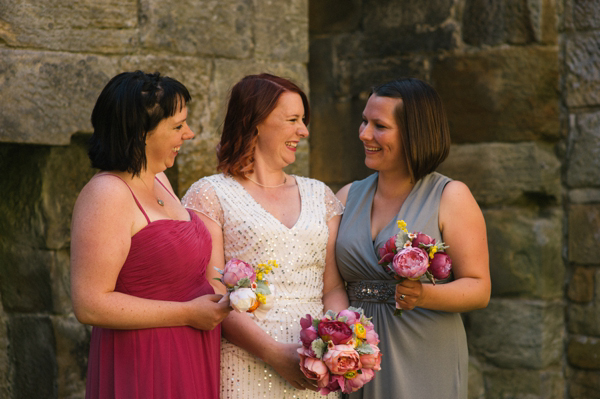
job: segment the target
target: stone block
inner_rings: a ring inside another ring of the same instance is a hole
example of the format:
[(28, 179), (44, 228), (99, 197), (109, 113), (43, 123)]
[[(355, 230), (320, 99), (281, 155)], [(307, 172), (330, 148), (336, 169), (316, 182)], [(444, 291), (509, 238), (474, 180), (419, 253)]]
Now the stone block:
[(570, 262), (581, 264), (587, 264), (600, 265), (600, 247), (598, 244), (600, 241), (600, 204), (574, 204), (569, 206), (568, 211), (568, 257)]
[(469, 358), (468, 381), (468, 399), (485, 399), (485, 386), (483, 376), (483, 371), (481, 366), (477, 359), (471, 357)]
[(255, 17), (253, 29), (255, 41), (254, 58), (261, 60), (296, 62), (304, 63), (308, 62), (308, 46), (309, 42), (308, 31), (308, 0), (291, 0), (285, 1), (263, 0), (254, 0), (254, 13)]
[(55, 349), (55, 340), (52, 323), (48, 316), (12, 316), (8, 325), (11, 356), (14, 361), (15, 369), (14, 398), (54, 398), (58, 397), (56, 380), (57, 376), (57, 369)]
[(448, 0), (435, 0), (424, 2), (417, 0), (364, 0), (363, 5), (363, 27), (365, 34), (365, 52), (367, 56), (375, 58), (380, 57), (402, 56), (409, 52), (432, 52), (451, 49), (457, 46), (455, 36), (459, 30), (457, 25), (450, 21), (453, 9), (453, 2)]
[(576, 30), (583, 30), (600, 29), (600, 4), (595, 0), (575, 0), (572, 2), (573, 8), (573, 20)]
[(574, 334), (600, 337), (600, 296), (596, 293), (600, 293), (600, 270), (596, 270), (594, 277), (594, 289), (595, 295), (593, 301), (588, 303), (572, 303), (567, 308), (568, 332)]
[(600, 339), (592, 337), (580, 336), (570, 336), (567, 349), (567, 357), (570, 364), (575, 367), (582, 369), (600, 370)]
[(593, 203), (600, 203), (600, 189), (588, 188), (584, 188), (580, 189), (576, 189), (570, 190), (568, 194), (570, 203), (574, 204)]
[(568, 399), (600, 399), (600, 372), (584, 370), (573, 370), (572, 375), (570, 375), (568, 382)]
[(600, 32), (595, 32), (584, 32), (566, 36), (565, 53), (565, 93), (567, 106), (572, 107), (594, 106), (600, 104), (600, 53), (598, 49), (600, 46)]
[(4, 240), (0, 244), (0, 274), (2, 278), (0, 282), (0, 290), (5, 311), (14, 312), (48, 312), (53, 310), (52, 276), (51, 271), (54, 267), (55, 257), (54, 251), (41, 250)]
[(562, 251), (562, 211), (557, 209), (539, 214), (533, 210), (509, 208), (503, 209), (488, 209), (484, 211), (487, 228), (492, 286), (492, 297), (516, 296), (531, 298), (562, 298), (565, 270), (561, 255)]
[(321, 104), (329, 102), (333, 96), (337, 86), (334, 74), (335, 64), (334, 45), (334, 40), (329, 37), (324, 38), (311, 38), (309, 49), (310, 51), (310, 61), (308, 64), (308, 71), (310, 83), (310, 91), (311, 97), (310, 99), (311, 107), (315, 107)]
[(171, 53), (186, 55), (212, 56), (243, 59), (251, 56), (254, 48), (253, 39), (252, 9), (250, 1), (242, 0), (205, 1), (200, 4), (192, 0), (185, 0), (174, 2), (167, 2), (159, 0), (142, 0), (140, 6), (140, 28), (141, 44), (147, 52), (165, 51)]
[(491, 2), (486, 0), (467, 0), (464, 7), (463, 18), (463, 39), (466, 43), (477, 46), (484, 45), (498, 45), (504, 43), (515, 44), (548, 43), (557, 43), (557, 11), (555, 0), (508, 0)]
[(73, 134), (79, 132), (91, 132), (90, 116), (95, 101), (108, 80), (117, 73), (117, 66), (114, 60), (92, 55), (7, 49), (0, 49), (0, 104), (0, 142), (60, 145), (68, 145)]
[(310, 32), (315, 34), (334, 33), (342, 33), (352, 31), (359, 28), (362, 18), (361, 0), (322, 0), (320, 1), (309, 1), (309, 28)]
[(564, 398), (564, 394), (566, 387), (564, 374), (559, 370), (552, 369), (537, 371), (539, 370), (516, 369), (489, 369), (484, 372), (484, 376), (486, 385), (486, 399), (555, 399)]
[(85, 398), (85, 386), (91, 327), (82, 325), (72, 316), (70, 317), (56, 317), (53, 319), (54, 333), (56, 340), (56, 352), (57, 374), (58, 398)]
[(576, 267), (568, 286), (567, 295), (571, 301), (579, 303), (591, 302), (594, 296), (595, 278), (596, 271), (592, 268)]
[(570, 143), (570, 147), (567, 164), (567, 182), (570, 187), (600, 186), (600, 112), (595, 112), (575, 115), (575, 126), (570, 127), (570, 134), (569, 139)]
[(138, 45), (138, 2), (134, 0), (107, 0), (100, 3), (94, 0), (81, 0), (74, 3), (69, 0), (51, 0), (47, 1), (25, 0), (18, 1), (8, 0), (0, 0), (0, 39), (11, 47), (30, 48), (57, 51), (105, 53), (115, 54), (132, 52)]
[(436, 169), (441, 173), (466, 183), (481, 206), (486, 206), (532, 203), (542, 205), (559, 204), (562, 198), (561, 173), (561, 163), (553, 153), (548, 149), (535, 143), (526, 142), (517, 144), (501, 143), (469, 144), (452, 145), (448, 158)]
[(443, 100), (448, 116), (453, 142), (483, 142), (545, 140), (558, 140), (560, 136), (559, 105), (559, 64), (557, 47), (529, 47), (501, 47), (472, 52), (440, 57), (434, 60), (431, 74), (433, 84)]
[(495, 366), (508, 369), (523, 369), (542, 370), (555, 365), (559, 365), (563, 354), (564, 318), (562, 305), (543, 301), (515, 300), (511, 299), (492, 299), (486, 309), (474, 311), (469, 314), (469, 327), (467, 334), (471, 354), (484, 359), (489, 363)]
[(8, 315), (4, 312), (1, 299), (1, 293), (0, 296), (0, 397), (5, 398), (12, 398), (12, 389), (14, 373), (14, 368), (11, 360), (9, 356), (10, 341), (9, 340), (7, 328), (8, 320)]

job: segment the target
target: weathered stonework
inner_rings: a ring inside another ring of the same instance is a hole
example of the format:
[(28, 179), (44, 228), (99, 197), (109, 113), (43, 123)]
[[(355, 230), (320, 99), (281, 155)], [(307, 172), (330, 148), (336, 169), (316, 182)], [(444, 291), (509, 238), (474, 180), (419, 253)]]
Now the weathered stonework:
[(569, 261), (579, 264), (591, 264), (600, 265), (600, 247), (598, 244), (600, 241), (600, 204), (578, 204), (569, 206), (569, 212), (568, 216), (569, 222), (569, 231), (578, 233), (569, 235), (568, 247)]
[(576, 121), (570, 129), (571, 133), (570, 138), (570, 149), (568, 157), (567, 182), (570, 187), (600, 186), (600, 150), (600, 112), (577, 114), (572, 116)]
[(600, 105), (600, 54), (597, 50), (600, 44), (600, 32), (591, 32), (587, 31), (570, 35), (566, 39), (566, 57), (565, 61), (566, 75), (566, 99), (568, 107), (579, 107), (589, 105)]
[(490, 369), (485, 371), (486, 399), (495, 399), (512, 398), (519, 399), (542, 398), (563, 398), (565, 392), (564, 373), (555, 367), (543, 371), (524, 369)]
[(600, 339), (596, 338), (581, 336), (571, 336), (569, 339), (567, 351), (568, 360), (570, 364), (578, 368), (583, 369), (600, 370)]
[(596, 270), (592, 268), (577, 267), (574, 271), (571, 279), (569, 283), (567, 293), (569, 300), (579, 303), (586, 303), (592, 301), (594, 294), (595, 278)]

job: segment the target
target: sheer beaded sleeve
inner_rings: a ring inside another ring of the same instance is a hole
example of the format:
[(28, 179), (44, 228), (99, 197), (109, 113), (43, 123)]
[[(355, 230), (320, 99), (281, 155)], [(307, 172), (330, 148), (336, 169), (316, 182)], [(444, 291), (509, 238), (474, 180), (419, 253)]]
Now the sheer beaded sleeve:
[(224, 222), (223, 210), (219, 199), (211, 183), (205, 178), (203, 178), (194, 183), (188, 190), (181, 201), (183, 206), (203, 214), (215, 222), (222, 227)]
[(325, 195), (326, 217), (326, 221), (328, 221), (335, 216), (343, 214), (344, 210), (344, 206), (343, 205), (328, 186), (325, 186)]

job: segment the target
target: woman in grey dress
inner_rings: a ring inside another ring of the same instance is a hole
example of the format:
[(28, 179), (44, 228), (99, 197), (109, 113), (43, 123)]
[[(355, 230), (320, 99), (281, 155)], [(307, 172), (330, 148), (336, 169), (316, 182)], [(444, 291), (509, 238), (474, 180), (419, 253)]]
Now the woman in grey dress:
[[(485, 222), (480, 209), (466, 185), (435, 172), (435, 168), (447, 157), (450, 145), (447, 121), (440, 98), (432, 87), (417, 79), (408, 78), (387, 83), (375, 88), (365, 107), (358, 137), (364, 144), (367, 166), (376, 171), (373, 175), (345, 186), (336, 195), (346, 206), (339, 230), (336, 246), (337, 263), (343, 278), (348, 284), (348, 294), (352, 306), (362, 307), (372, 319), (381, 341), (379, 347), (382, 353), (381, 371), (362, 390), (350, 395), (350, 399), (418, 398), (453, 399), (467, 397), (468, 354), (465, 331), (459, 313), (484, 308), (488, 304), (491, 290)], [(432, 285), (425, 278), (420, 281), (405, 280), (394, 288), (393, 279), (378, 262), (378, 251), (390, 237), (399, 231), (397, 223), (401, 218), (406, 222), (408, 230), (422, 232), (449, 245), (447, 252), (452, 259), (453, 273), (449, 278)], [(400, 317), (392, 315), (396, 307), (405, 310)]]

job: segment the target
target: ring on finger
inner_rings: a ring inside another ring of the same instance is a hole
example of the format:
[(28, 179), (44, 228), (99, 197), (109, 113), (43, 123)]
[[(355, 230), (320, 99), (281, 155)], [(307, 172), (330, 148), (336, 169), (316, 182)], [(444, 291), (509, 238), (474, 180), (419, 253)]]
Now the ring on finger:
[(404, 300), (406, 296), (405, 294), (401, 294), (399, 298), (400, 300)]

